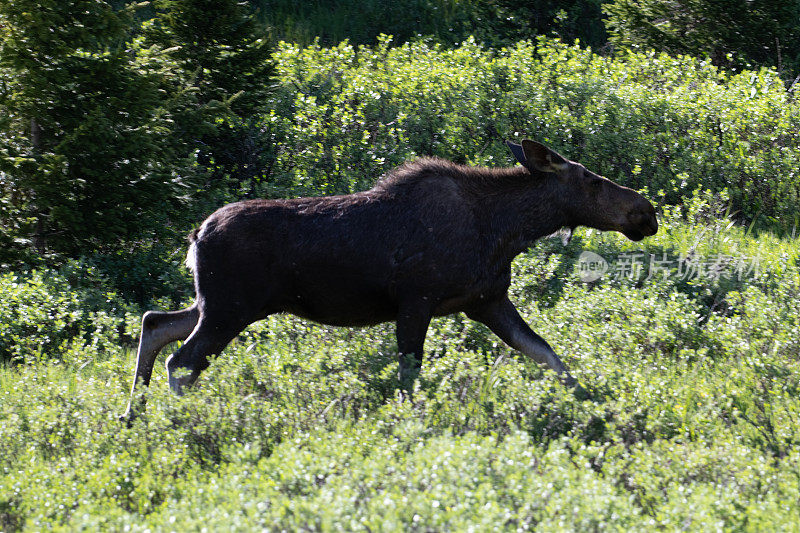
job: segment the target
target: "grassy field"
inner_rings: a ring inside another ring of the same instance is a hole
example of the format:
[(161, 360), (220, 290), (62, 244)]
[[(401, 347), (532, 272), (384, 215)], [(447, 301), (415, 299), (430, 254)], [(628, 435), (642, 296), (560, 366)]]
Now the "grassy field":
[[(663, 208), (661, 233), (637, 244), (620, 236), (580, 230), (566, 248), (557, 238), (544, 241), (516, 261), (512, 297), (533, 328), (550, 341), (592, 396), (578, 398), (549, 372), (522, 358), (482, 327), (459, 315), (436, 320), (428, 334), (426, 359), (411, 400), (402, 401), (397, 391), (394, 335), (391, 324), (363, 330), (327, 328), (281, 315), (249, 327), (201, 377), (201, 387), (178, 399), (168, 392), (162, 367), (157, 368), (146, 415), (128, 429), (116, 420), (126, 404), (135, 353), (104, 342), (64, 344), (61, 360), (42, 359), (0, 368), (0, 530), (362, 530), (366, 531), (499, 530), (797, 530), (800, 526), (800, 397), (798, 322), (800, 318), (800, 246), (791, 236), (755, 235), (729, 222), (712, 195), (697, 195), (683, 209)], [(606, 259), (608, 271), (594, 283), (581, 282), (579, 257), (588, 249)], [(2, 289), (12, 295), (33, 281), (4, 276)], [(123, 327), (134, 337), (136, 317), (131, 313)]]

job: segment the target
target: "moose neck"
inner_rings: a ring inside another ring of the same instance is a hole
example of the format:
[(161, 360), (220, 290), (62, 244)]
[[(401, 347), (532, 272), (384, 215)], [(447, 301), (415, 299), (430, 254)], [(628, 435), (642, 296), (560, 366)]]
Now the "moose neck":
[(509, 261), (527, 249), (536, 240), (544, 236), (552, 234), (565, 226), (574, 226), (564, 206), (564, 191), (560, 190), (556, 181), (543, 176), (531, 175), (524, 167), (514, 167), (509, 169), (480, 169), (483, 179), (476, 180), (473, 192), (476, 196), (474, 200), (487, 208), (480, 211), (485, 214), (482, 221), (486, 244), (492, 248), (493, 253), (503, 257)]

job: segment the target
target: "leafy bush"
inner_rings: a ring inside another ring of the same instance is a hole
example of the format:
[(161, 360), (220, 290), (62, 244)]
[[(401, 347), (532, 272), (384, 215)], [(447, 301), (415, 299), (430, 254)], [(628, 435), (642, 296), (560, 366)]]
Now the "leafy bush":
[(69, 359), (71, 355), (82, 349), (103, 352), (117, 346), (123, 338), (132, 339), (131, 324), (137, 317), (131, 312), (135, 309), (121, 300), (116, 294), (104, 291), (99, 287), (75, 290), (67, 277), (82, 276), (82, 283), (88, 283), (84, 276), (97, 276), (96, 272), (66, 267), (62, 273), (35, 271), (26, 274), (0, 273), (0, 293), (4, 294), (0, 302), (0, 361), (29, 362), (51, 359)]
[(781, 227), (791, 227), (796, 217), (799, 177), (796, 162), (800, 156), (800, 135), (795, 125), (800, 119), (800, 108), (774, 73), (766, 70), (728, 74), (703, 61), (686, 57), (629, 53), (614, 59), (545, 39), (492, 52), (470, 41), (452, 50), (415, 42), (392, 48), (386, 38), (376, 48), (354, 47), (346, 43), (333, 47), (282, 45), (275, 53), (281, 83), (273, 105), (274, 111), (263, 119), (264, 127), (273, 128), (284, 142), (260, 192), (267, 194), (323, 194), (347, 192), (368, 187), (384, 172), (414, 156), (433, 155), (475, 164), (507, 165), (513, 162), (501, 140), (517, 136), (535, 138), (616, 181), (637, 188), (646, 187), (668, 204), (679, 204), (687, 193), (702, 188), (729, 194), (732, 211), (751, 221), (755, 216)]

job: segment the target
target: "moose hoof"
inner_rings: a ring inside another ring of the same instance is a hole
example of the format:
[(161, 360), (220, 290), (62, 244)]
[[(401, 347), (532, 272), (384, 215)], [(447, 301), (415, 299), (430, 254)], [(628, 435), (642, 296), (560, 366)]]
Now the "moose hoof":
[(576, 399), (581, 400), (586, 400), (591, 398), (591, 393), (583, 387), (579, 381), (569, 374), (562, 377), (562, 382), (564, 386), (568, 388), (573, 389), (573, 393)]
[(131, 428), (136, 417), (133, 411), (129, 406), (126, 410), (122, 415), (118, 417), (119, 422), (125, 424), (127, 428)]
[(174, 372), (170, 372), (168, 380), (170, 388), (176, 396), (181, 396), (184, 394), (185, 390), (191, 383), (191, 376), (187, 373), (183, 375), (176, 376)]
[(168, 375), (168, 381), (170, 389), (178, 396), (182, 396), (186, 388), (192, 385), (200, 373), (195, 369), (179, 365), (174, 361), (174, 354), (167, 359), (166, 364)]
[(583, 401), (591, 399), (592, 397), (591, 393), (578, 382), (576, 381), (574, 385), (573, 393), (576, 399)]

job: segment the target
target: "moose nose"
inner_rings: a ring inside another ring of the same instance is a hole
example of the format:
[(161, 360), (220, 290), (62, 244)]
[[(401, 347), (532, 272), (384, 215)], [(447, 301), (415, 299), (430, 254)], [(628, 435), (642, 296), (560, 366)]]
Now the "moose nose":
[(657, 233), (659, 225), (658, 224), (657, 217), (656, 219), (655, 214), (654, 213), (650, 221), (650, 226), (652, 230), (652, 234), (651, 232), (650, 235), (654, 235)]
[(627, 218), (629, 227), (639, 233), (644, 237), (656, 234), (658, 229), (658, 223), (653, 205), (646, 199), (640, 196), (630, 210)]
[(658, 230), (658, 223), (655, 211), (651, 203), (647, 202), (643, 209), (639, 212), (638, 217), (641, 229), (645, 236), (655, 235)]

